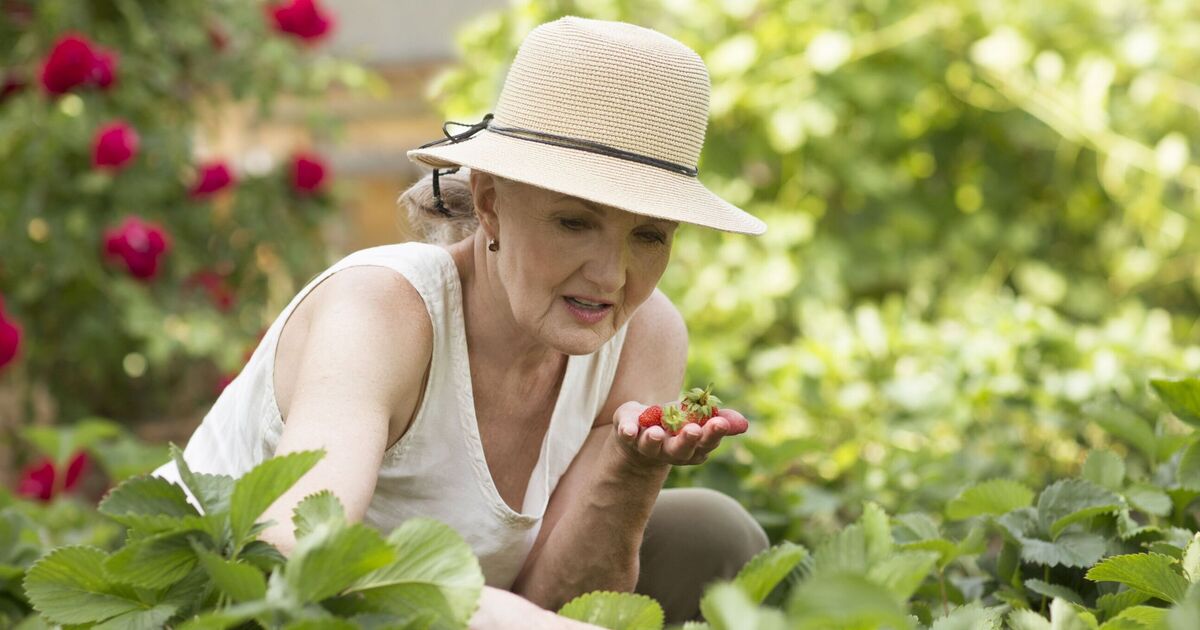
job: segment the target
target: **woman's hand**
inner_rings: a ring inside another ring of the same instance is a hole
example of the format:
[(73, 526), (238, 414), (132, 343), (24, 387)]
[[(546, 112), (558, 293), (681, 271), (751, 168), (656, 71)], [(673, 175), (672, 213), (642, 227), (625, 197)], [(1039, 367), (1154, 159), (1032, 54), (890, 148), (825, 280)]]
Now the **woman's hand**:
[(724, 437), (744, 433), (748, 427), (748, 422), (744, 416), (734, 409), (722, 408), (702, 426), (689, 422), (673, 437), (662, 426), (654, 426), (643, 429), (639, 426), (638, 417), (648, 406), (631, 400), (620, 406), (614, 414), (613, 420), (617, 443), (634, 464), (652, 468), (663, 464), (680, 465), (696, 465), (704, 462)]

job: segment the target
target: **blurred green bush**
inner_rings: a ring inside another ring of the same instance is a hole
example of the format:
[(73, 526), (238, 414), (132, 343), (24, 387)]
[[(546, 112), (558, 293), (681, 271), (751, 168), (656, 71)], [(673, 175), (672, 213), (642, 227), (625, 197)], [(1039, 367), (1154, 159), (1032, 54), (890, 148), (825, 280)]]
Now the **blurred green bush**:
[[(753, 420), (751, 433), (703, 467), (676, 469), (671, 484), (706, 484), (744, 498), (773, 536), (804, 540), (855, 516), (864, 498), (892, 510), (929, 509), (952, 497), (971, 480), (1009, 474), (1036, 487), (1078, 469), (1085, 448), (1107, 444), (1104, 432), (1080, 413), (1088, 405), (1107, 417), (1144, 411), (1148, 377), (1193, 373), (1200, 368), (1200, 254), (1200, 167), (1194, 158), (1199, 118), (1200, 16), (1193, 2), (1061, 2), (734, 0), (561, 0), (515, 3), (510, 10), (479, 18), (459, 35), (463, 62), (433, 86), (448, 120), (472, 120), (493, 106), (508, 63), (526, 31), (565, 14), (628, 21), (664, 32), (691, 46), (706, 60), (712, 77), (711, 121), (699, 176), (709, 187), (767, 221), (770, 230), (759, 239), (682, 229), (662, 286), (680, 308), (691, 332), (690, 384), (716, 383), (719, 394)], [(1179, 428), (1165, 417), (1155, 430), (1168, 434)]]

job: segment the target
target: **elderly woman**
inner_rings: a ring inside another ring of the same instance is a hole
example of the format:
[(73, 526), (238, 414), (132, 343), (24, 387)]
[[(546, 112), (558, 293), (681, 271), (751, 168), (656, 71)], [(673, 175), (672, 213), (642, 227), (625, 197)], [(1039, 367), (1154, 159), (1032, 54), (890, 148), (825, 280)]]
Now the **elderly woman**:
[[(646, 406), (676, 399), (683, 385), (688, 335), (678, 311), (655, 287), (667, 266), (674, 235), (680, 222), (751, 235), (763, 232), (764, 223), (714, 196), (697, 179), (696, 165), (707, 123), (708, 75), (701, 59), (684, 45), (656, 32), (628, 24), (566, 18), (536, 28), (520, 47), (493, 115), (459, 133), (410, 152), (410, 157), (436, 169), (403, 197), (436, 243), (406, 243), (355, 251), (309, 282), (274, 321), (244, 369), (218, 400), (186, 447), (185, 458), (198, 471), (239, 475), (269, 456), (320, 447), (327, 456), (266, 512), (277, 524), (262, 534), (287, 554), (294, 543), (289, 515), (303, 496), (328, 488), (343, 502), (347, 516), (387, 531), (417, 514), (441, 519), (461, 534), (479, 557), (487, 585), (472, 627), (566, 627), (580, 625), (547, 612), (586, 591), (607, 590), (644, 592), (663, 603), (669, 623), (697, 617), (699, 596), (708, 581), (729, 577), (768, 542), (761, 528), (734, 500), (708, 489), (661, 490), (671, 466), (701, 464), (724, 437), (746, 431), (748, 421), (733, 408), (671, 436), (661, 427), (640, 428), (637, 417)], [(440, 169), (471, 168), (452, 177)], [(174, 478), (170, 463), (157, 473)]]

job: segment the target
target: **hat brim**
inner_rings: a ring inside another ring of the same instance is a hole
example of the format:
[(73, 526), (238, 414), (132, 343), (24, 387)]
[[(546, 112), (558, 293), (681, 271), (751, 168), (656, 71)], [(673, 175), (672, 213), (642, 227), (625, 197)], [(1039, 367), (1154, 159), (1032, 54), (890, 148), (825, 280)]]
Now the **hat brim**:
[(462, 166), (642, 215), (698, 225), (728, 232), (755, 235), (765, 233), (766, 223), (725, 201), (710, 191), (696, 178), (636, 162), (580, 150), (513, 138), (490, 132), (485, 129), (463, 141), (408, 151), (407, 155), (414, 161), (435, 168)]

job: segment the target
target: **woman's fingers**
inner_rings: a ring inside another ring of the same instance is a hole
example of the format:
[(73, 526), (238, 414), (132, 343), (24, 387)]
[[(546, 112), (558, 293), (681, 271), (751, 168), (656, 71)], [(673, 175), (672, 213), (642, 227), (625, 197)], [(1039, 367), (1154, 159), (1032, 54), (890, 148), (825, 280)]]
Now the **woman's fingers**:
[(728, 423), (728, 430), (727, 435), (737, 435), (745, 432), (748, 428), (749, 423), (743, 415), (734, 409), (720, 408), (714, 418), (709, 420), (708, 423), (712, 423), (716, 417), (724, 418)]

